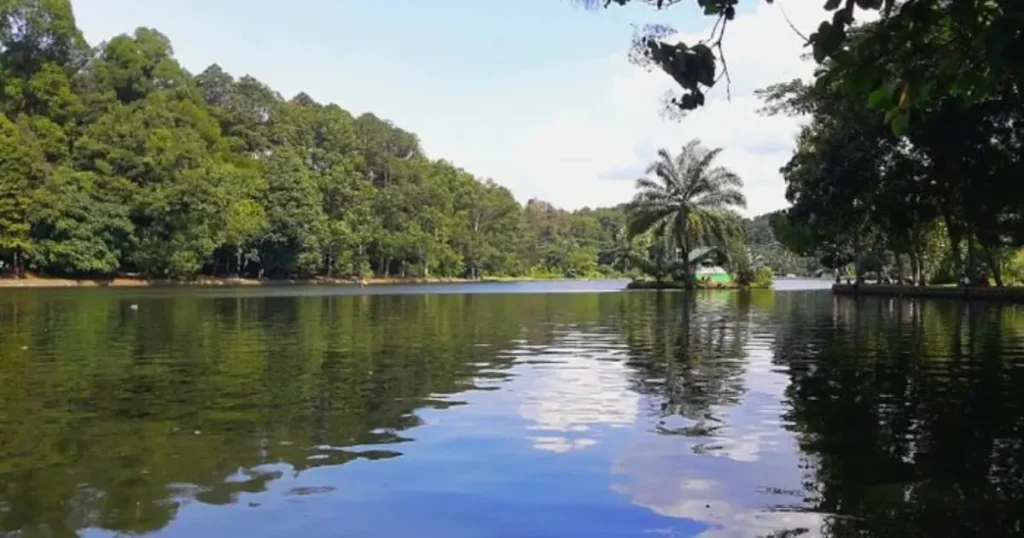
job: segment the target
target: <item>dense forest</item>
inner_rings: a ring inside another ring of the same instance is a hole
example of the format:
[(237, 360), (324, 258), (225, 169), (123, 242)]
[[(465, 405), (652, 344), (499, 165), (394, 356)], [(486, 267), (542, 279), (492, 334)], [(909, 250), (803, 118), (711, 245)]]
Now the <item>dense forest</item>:
[(427, 158), (416, 135), (368, 113), (357, 117), (335, 104), (320, 104), (304, 92), (288, 100), (251, 76), (236, 78), (214, 65), (193, 76), (175, 60), (170, 41), (156, 30), (143, 28), (90, 48), (82, 38), (67, 1), (20, 0), (3, 4), (0, 26), (0, 257), (8, 273), (26, 270), (45, 275), (78, 276), (135, 273), (153, 277), (238, 274), (251, 277), (330, 276), (594, 276), (627, 272), (626, 258), (616, 255), (626, 218), (622, 208), (563, 210), (534, 199), (521, 206), (506, 188), (477, 177), (447, 161)]

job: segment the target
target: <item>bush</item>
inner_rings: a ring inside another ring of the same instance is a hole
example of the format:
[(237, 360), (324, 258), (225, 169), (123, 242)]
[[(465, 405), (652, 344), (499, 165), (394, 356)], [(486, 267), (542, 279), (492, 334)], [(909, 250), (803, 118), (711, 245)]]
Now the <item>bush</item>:
[(768, 267), (763, 266), (758, 268), (754, 271), (753, 278), (749, 285), (754, 288), (771, 288), (773, 281), (773, 275), (772, 270)]
[(1012, 285), (1024, 285), (1024, 249), (1017, 249), (1008, 255), (1004, 266), (1003, 273), (1004, 284)]
[(755, 275), (753, 268), (749, 267), (734, 269), (734, 280), (738, 285), (747, 286), (753, 282)]

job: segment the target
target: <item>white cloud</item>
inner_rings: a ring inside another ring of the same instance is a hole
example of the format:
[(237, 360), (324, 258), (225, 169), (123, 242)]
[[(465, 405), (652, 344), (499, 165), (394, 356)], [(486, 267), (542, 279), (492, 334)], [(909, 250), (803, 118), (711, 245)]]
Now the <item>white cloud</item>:
[[(629, 370), (623, 361), (609, 360), (609, 351), (606, 347), (597, 352), (573, 345), (574, 341), (593, 341), (600, 337), (574, 332), (565, 335), (565, 343), (571, 346), (564, 349), (550, 348), (545, 352), (558, 366), (538, 365), (531, 376), (523, 376), (518, 379), (525, 383), (516, 391), (521, 399), (518, 405), (518, 412), (527, 422), (527, 428), (532, 434), (529, 438), (536, 449), (562, 453), (586, 449), (597, 444), (601, 439), (603, 428), (631, 427), (636, 421), (639, 397), (629, 386)], [(607, 346), (615, 344), (611, 341), (601, 343)]]
[[(794, 118), (762, 116), (757, 112), (763, 105), (753, 91), (778, 82), (812, 75), (814, 62), (801, 60), (803, 41), (790, 27), (779, 8), (781, 0), (772, 5), (760, 2), (755, 13), (740, 14), (728, 27), (725, 44), (725, 53), (732, 79), (730, 100), (723, 84), (712, 91), (705, 106), (681, 120), (663, 118), (660, 104), (665, 93), (677, 90), (671, 79), (661, 72), (650, 72), (628, 63), (624, 52), (608, 60), (615, 65), (615, 74), (592, 109), (555, 115), (530, 131), (500, 159), (504, 162), (482, 163), (500, 181), (507, 182), (521, 199), (538, 196), (563, 207), (612, 204), (626, 201), (633, 193), (633, 183), (659, 146), (674, 150), (692, 138), (700, 138), (706, 145), (725, 148), (718, 163), (736, 171), (745, 181), (750, 216), (785, 207), (784, 184), (778, 170), (790, 157), (800, 122)], [(826, 16), (819, 2), (791, 1), (784, 3), (792, 23), (806, 35)], [(707, 29), (682, 38), (690, 43), (710, 34), (710, 24)]]

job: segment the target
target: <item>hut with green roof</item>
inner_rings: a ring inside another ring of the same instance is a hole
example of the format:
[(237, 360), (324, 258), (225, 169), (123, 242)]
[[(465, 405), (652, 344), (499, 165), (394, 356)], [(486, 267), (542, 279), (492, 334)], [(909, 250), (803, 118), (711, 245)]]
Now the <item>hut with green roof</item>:
[(693, 250), (689, 253), (688, 258), (689, 263), (693, 270), (693, 278), (699, 282), (708, 282), (718, 284), (733, 284), (733, 276), (723, 267), (728, 264), (728, 257), (721, 249), (714, 247), (701, 247)]

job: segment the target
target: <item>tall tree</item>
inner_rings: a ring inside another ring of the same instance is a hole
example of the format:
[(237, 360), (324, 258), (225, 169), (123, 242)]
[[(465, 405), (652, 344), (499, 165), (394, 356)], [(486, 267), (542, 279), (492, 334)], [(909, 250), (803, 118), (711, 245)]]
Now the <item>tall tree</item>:
[(648, 166), (647, 176), (636, 181), (637, 192), (627, 208), (629, 219), (628, 230), (631, 237), (651, 231), (657, 236), (670, 238), (680, 251), (684, 280), (690, 284), (692, 280), (692, 268), (687, 256), (698, 246), (716, 246), (724, 249), (731, 239), (741, 234), (740, 220), (733, 209), (746, 206), (745, 196), (738, 190), (742, 185), (741, 177), (723, 167), (714, 165), (714, 161), (721, 152), (721, 148), (705, 149), (698, 140), (693, 140), (682, 147), (679, 155), (673, 156), (665, 149), (658, 150), (658, 159)]
[(25, 254), (32, 250), (33, 244), (30, 235), (30, 215), (33, 191), (41, 184), (43, 178), (42, 155), (34, 141), (27, 137), (18, 126), (0, 114), (0, 255), (9, 256), (16, 274), (21, 270)]

